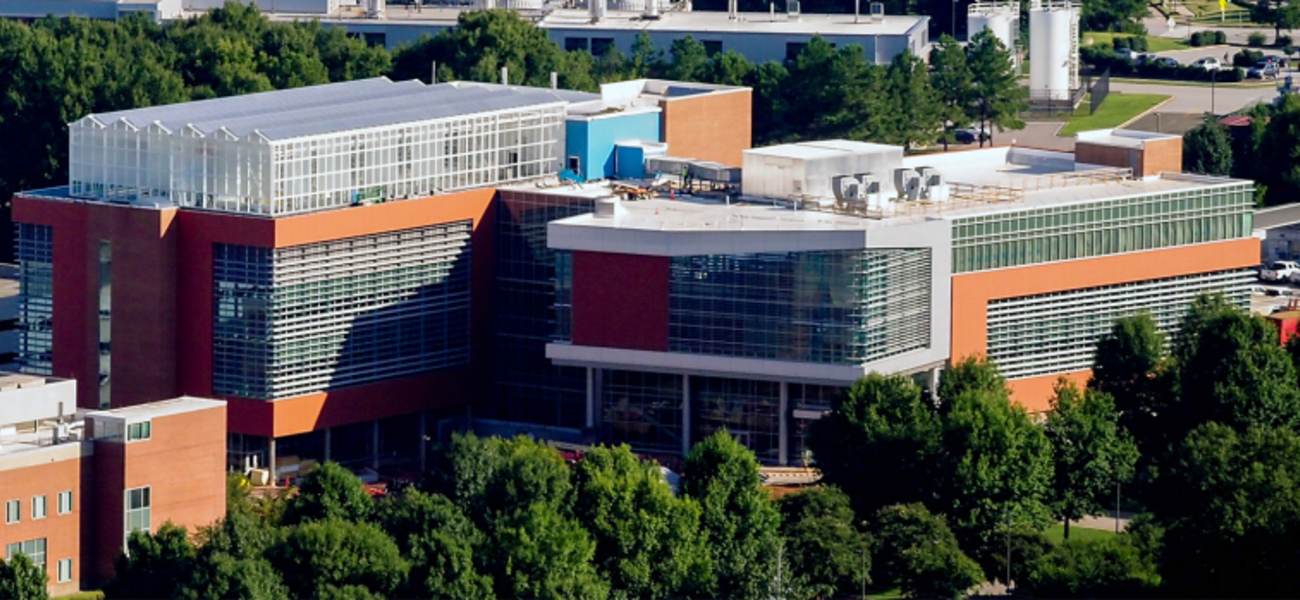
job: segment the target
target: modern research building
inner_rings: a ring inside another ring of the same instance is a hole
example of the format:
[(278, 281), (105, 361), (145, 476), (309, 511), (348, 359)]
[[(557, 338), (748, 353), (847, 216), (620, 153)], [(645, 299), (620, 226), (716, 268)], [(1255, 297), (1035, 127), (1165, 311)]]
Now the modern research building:
[(378, 462), (417, 455), (448, 426), (529, 432), (556, 440), (625, 442), (646, 453), (674, 455), (716, 429), (728, 428), (768, 463), (802, 461), (806, 429), (852, 381), (869, 372), (914, 374), (928, 386), (949, 361), (986, 353), (1009, 377), (1016, 402), (1043, 411), (1056, 377), (1086, 378), (1094, 345), (1115, 318), (1145, 309), (1171, 330), (1197, 293), (1216, 290), (1243, 304), (1260, 245), (1252, 235), (1252, 183), (1180, 173), (1180, 138), (1119, 130), (1080, 134), (1074, 153), (1011, 147), (905, 157), (902, 148), (831, 139), (751, 149), (749, 89), (651, 80), (605, 85), (599, 94), (470, 83), (425, 84), (378, 79), (88, 116), (70, 126), (70, 185), (19, 194), (13, 203), (22, 273), (20, 360), (26, 371), (78, 379), (82, 407), (115, 407), (188, 394), (227, 401), (231, 461), (289, 468), (302, 459)]

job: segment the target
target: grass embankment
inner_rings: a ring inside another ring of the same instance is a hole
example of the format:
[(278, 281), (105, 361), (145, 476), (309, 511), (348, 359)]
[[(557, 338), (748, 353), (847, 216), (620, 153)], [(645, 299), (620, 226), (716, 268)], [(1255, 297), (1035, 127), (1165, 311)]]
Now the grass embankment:
[[(1084, 528), (1076, 525), (1071, 527), (1070, 534), (1070, 539), (1074, 540), (1091, 541), (1100, 541), (1108, 539), (1115, 536), (1114, 530), (1102, 529)], [(1060, 524), (1056, 524), (1044, 531), (1043, 533), (1046, 538), (1056, 543), (1061, 543), (1064, 539), (1064, 527)]]
[[(1191, 47), (1186, 40), (1166, 37), (1147, 36), (1148, 48), (1145, 52), (1158, 52), (1189, 49)], [(1113, 44), (1113, 39), (1118, 36), (1123, 37), (1132, 37), (1132, 35), (1109, 32), (1085, 32), (1082, 37), (1083, 45), (1102, 44)]]
[(1095, 114), (1089, 114), (1089, 104), (1085, 99), (1058, 135), (1063, 136), (1071, 136), (1081, 131), (1115, 128), (1148, 111), (1166, 100), (1171, 96), (1158, 94), (1126, 94), (1112, 91)]

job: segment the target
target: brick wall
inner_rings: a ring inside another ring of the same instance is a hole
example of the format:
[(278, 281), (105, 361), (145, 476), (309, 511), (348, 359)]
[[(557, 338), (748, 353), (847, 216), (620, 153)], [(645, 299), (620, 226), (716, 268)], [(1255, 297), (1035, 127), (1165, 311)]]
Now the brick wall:
[(737, 90), (672, 98), (660, 100), (663, 139), (668, 145), (668, 154), (674, 156), (710, 160), (733, 166), (742, 165), (742, 152), (752, 146), (752, 92), (748, 89)]

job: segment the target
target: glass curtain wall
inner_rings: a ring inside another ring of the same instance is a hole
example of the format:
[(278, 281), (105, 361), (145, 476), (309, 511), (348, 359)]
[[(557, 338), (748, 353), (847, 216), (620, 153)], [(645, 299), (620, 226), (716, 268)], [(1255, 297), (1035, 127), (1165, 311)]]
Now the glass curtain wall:
[(18, 346), (17, 363), (22, 372), (40, 375), (52, 375), (53, 291), (53, 230), (49, 226), (20, 223), (16, 225), (17, 257), (19, 271), (18, 318)]

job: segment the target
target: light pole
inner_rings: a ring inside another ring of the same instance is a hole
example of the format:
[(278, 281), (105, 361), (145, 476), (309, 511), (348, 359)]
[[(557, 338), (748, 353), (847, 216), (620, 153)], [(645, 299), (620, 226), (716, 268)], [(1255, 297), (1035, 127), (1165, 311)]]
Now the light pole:
[(1211, 114), (1217, 116), (1216, 103), (1216, 91), (1217, 75), (1218, 69), (1213, 69), (1215, 70), (1211, 70), (1212, 78), (1212, 107)]

